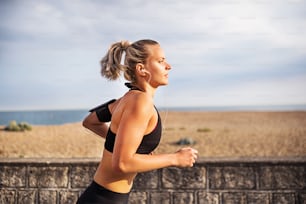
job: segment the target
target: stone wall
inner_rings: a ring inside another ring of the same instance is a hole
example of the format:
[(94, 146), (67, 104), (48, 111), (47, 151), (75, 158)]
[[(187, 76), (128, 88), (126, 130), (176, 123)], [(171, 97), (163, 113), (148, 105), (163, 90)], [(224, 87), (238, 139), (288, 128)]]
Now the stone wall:
[[(246, 158), (216, 159), (210, 158), (202, 159), (192, 168), (181, 169), (177, 168), (167, 168), (145, 173), (139, 174), (136, 179), (134, 184), (134, 188), (131, 194), (129, 203), (134, 204), (241, 204), (249, 203), (257, 204), (286, 204), (306, 204), (306, 158)], [(0, 204), (15, 203), (48, 203), (52, 204), (67, 203), (75, 203), (79, 195), (90, 182), (98, 164), (99, 159), (31, 159), (4, 160), (0, 160)]]

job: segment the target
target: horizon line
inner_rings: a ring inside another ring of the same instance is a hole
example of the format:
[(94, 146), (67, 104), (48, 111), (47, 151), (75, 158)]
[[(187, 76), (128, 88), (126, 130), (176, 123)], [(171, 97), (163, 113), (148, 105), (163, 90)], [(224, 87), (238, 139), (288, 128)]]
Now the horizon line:
[[(269, 111), (269, 110), (273, 111), (278, 110), (283, 111), (287, 110), (298, 111), (305, 111), (306, 109), (306, 103), (304, 104), (295, 104), (273, 105), (213, 105), (191, 106), (158, 106), (156, 107), (162, 111), (203, 111), (218, 110), (222, 111), (231, 110), (242, 110), (258, 111), (262, 110)], [(91, 108), (41, 108), (39, 109), (10, 109), (4, 110), (6, 109), (0, 109), (0, 112), (20, 112), (41, 111), (75, 111), (88, 110)]]

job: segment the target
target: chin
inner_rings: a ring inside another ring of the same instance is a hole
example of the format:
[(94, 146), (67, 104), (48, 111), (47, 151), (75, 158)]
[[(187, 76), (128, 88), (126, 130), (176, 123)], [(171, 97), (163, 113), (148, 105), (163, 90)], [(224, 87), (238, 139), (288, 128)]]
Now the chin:
[(157, 87), (160, 86), (164, 86), (168, 85), (168, 80), (163, 80), (165, 81), (160, 81), (157, 86)]

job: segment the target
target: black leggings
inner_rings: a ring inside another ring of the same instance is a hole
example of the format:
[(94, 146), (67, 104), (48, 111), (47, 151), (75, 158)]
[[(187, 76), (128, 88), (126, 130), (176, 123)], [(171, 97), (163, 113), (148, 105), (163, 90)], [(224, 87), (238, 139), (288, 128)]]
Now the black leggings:
[(129, 193), (119, 193), (111, 191), (98, 184), (94, 181), (89, 185), (89, 186), (82, 194), (79, 198), (77, 202), (77, 204), (126, 204), (128, 203)]

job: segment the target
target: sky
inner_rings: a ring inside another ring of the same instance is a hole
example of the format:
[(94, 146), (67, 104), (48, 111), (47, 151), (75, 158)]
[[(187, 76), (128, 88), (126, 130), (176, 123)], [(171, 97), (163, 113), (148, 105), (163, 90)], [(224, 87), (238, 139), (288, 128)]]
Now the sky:
[(100, 74), (100, 61), (112, 43), (123, 40), (133, 42), (140, 39), (153, 39), (159, 42), (165, 53), (167, 61), (171, 64), (172, 68), (169, 74), (169, 85), (158, 88), (155, 97), (155, 104), (160, 107), (241, 106), (285, 105), (306, 105), (306, 1), (296, 0), (166, 0), (147, 1), (133, 0), (126, 1), (120, 0), (107, 1), (103, 0), (38, 0), (0, 0), (0, 110), (87, 109), (113, 98), (119, 98), (127, 91), (123, 78), (115, 82), (102, 78)]

